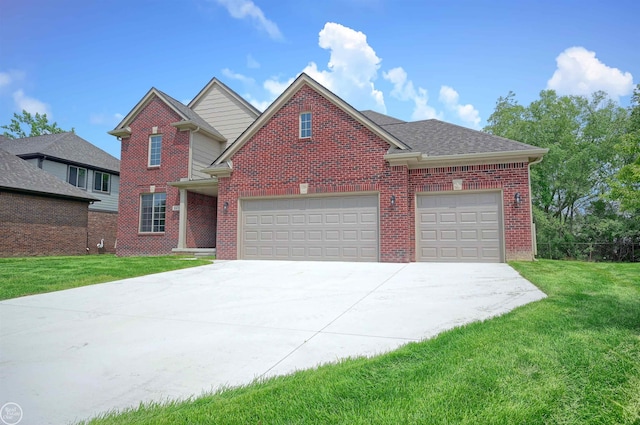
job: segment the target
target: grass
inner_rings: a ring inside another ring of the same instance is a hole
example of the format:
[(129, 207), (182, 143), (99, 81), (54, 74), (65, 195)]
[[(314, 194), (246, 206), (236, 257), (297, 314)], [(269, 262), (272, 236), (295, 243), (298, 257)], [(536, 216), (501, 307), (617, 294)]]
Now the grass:
[(358, 358), (211, 394), (188, 401), (146, 404), (132, 410), (108, 413), (88, 423), (96, 424), (365, 424), (640, 424), (640, 264), (614, 264), (550, 261), (512, 263), (513, 267), (548, 294), (547, 299), (517, 309), (501, 317), (451, 330), (431, 340), (410, 344), (393, 352), (372, 358)]
[(67, 289), (133, 277), (197, 266), (212, 263), (204, 259), (199, 259), (187, 261), (182, 257), (171, 256), (157, 257), (117, 257), (113, 255), (90, 255), (85, 256), (53, 257), (0, 258), (0, 300)]

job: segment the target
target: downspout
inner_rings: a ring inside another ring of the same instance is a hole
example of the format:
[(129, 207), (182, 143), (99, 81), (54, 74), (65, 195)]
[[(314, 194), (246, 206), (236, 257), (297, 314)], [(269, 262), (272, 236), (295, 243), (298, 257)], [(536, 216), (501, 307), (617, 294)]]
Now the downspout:
[(532, 249), (534, 260), (537, 255), (537, 234), (536, 236), (537, 231), (536, 226), (533, 220), (532, 194), (531, 191), (531, 173), (530, 166), (540, 163), (543, 159), (543, 155), (535, 161), (528, 163), (528, 180), (529, 198), (530, 220), (532, 232), (531, 231), (532, 241)]

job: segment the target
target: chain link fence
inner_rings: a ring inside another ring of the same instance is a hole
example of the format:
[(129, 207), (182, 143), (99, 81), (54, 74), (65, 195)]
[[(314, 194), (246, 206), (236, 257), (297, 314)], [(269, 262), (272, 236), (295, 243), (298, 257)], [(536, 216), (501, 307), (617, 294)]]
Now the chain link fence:
[(538, 241), (537, 246), (537, 258), (548, 259), (558, 259), (565, 260), (569, 259), (587, 261), (633, 262), (640, 262), (640, 241), (624, 241), (609, 243), (601, 243), (597, 242), (589, 243), (565, 243)]

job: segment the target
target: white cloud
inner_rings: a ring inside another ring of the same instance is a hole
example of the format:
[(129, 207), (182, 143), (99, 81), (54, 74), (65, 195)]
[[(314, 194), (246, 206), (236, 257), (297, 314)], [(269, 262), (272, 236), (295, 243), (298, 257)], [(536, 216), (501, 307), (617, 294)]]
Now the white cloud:
[[(339, 24), (328, 22), (319, 33), (319, 47), (331, 51), (327, 69), (320, 69), (315, 62), (310, 62), (302, 71), (356, 107), (362, 109), (373, 109), (382, 112), (386, 112), (383, 93), (375, 88), (374, 83), (381, 60), (367, 42), (365, 34)], [(247, 100), (262, 111), (289, 86), (298, 75), (283, 80), (279, 77), (273, 77), (266, 80), (263, 85), (270, 98), (265, 101), (259, 101), (249, 96)]]
[(433, 107), (428, 104), (428, 93), (426, 89), (420, 87), (416, 90), (412, 81), (407, 79), (407, 74), (402, 67), (397, 67), (383, 73), (383, 78), (389, 81), (394, 85), (390, 95), (402, 101), (413, 101), (415, 105), (411, 119), (414, 120), (421, 120), (435, 118), (441, 118), (441, 115)]
[(326, 70), (319, 69), (316, 63), (311, 61), (303, 71), (329, 89), (362, 109), (370, 108), (386, 112), (383, 93), (374, 86), (381, 60), (367, 41), (366, 34), (336, 23), (327, 22), (319, 34), (319, 47), (330, 51), (330, 58)]
[(218, 4), (224, 6), (232, 17), (238, 19), (250, 19), (254, 24), (258, 28), (265, 31), (271, 39), (278, 40), (284, 39), (283, 38), (282, 34), (276, 23), (266, 18), (262, 10), (250, 0), (216, 0)]
[(3, 87), (9, 85), (12, 81), (11, 75), (8, 73), (4, 72), (0, 72), (0, 87)]
[(25, 95), (22, 89), (13, 92), (13, 99), (15, 103), (16, 107), (19, 111), (25, 110), (30, 113), (34, 114), (36, 113), (43, 114), (47, 114), (48, 118), (52, 117), (51, 111), (49, 105), (39, 100)]
[(254, 84), (255, 80), (242, 74), (236, 73), (231, 70), (225, 67), (222, 71), (223, 75), (228, 78), (240, 81), (246, 84)]
[(440, 90), (439, 99), (448, 109), (454, 111), (463, 122), (476, 128), (480, 128), (480, 120), (479, 112), (473, 105), (469, 104), (463, 105), (459, 104), (459, 96), (458, 92), (449, 86), (443, 85)]
[(547, 88), (556, 90), (559, 94), (578, 95), (588, 95), (599, 90), (605, 91), (614, 99), (630, 94), (633, 90), (633, 78), (631, 73), (607, 66), (597, 58), (595, 52), (587, 50), (583, 47), (571, 47), (562, 52), (556, 59), (557, 69), (547, 83)]
[(110, 126), (118, 124), (124, 117), (122, 114), (118, 113), (113, 114), (97, 113), (91, 113), (89, 119), (90, 123), (93, 125), (108, 125)]
[(17, 70), (10, 70), (5, 72), (0, 72), (0, 89), (11, 85), (19, 82), (24, 79), (25, 74), (21, 71)]
[(256, 69), (260, 68), (261, 65), (260, 64), (250, 53), (248, 56), (247, 54), (247, 67), (251, 69)]

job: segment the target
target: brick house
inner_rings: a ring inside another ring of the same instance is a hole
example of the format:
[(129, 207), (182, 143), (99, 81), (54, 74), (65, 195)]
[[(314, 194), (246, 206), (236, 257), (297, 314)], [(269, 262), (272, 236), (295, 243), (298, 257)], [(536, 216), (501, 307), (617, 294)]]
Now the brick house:
[[(231, 114), (225, 108), (201, 108), (211, 82), (187, 107), (153, 88), (112, 133), (122, 138), (122, 174), (121, 207), (127, 202), (126, 219), (121, 208), (118, 239), (131, 241), (119, 254), (162, 254), (178, 248), (200, 248), (196, 233), (210, 247), (215, 247), (219, 259), (292, 259), (401, 262), (418, 261), (502, 261), (534, 258), (529, 173), (529, 166), (541, 160), (547, 150), (436, 120), (407, 122), (371, 111), (360, 112), (303, 73), (260, 115), (226, 87), (227, 94), (238, 102), (236, 106), (244, 114)], [(208, 167), (195, 162), (196, 137), (200, 134), (210, 142), (212, 162)], [(223, 133), (219, 123), (224, 112), (242, 118), (242, 124), (230, 137)], [(206, 201), (197, 195), (198, 188), (207, 188)], [(148, 162), (155, 155), (162, 156), (157, 166)], [(154, 142), (155, 135), (161, 135), (161, 146)], [(216, 87), (225, 87), (214, 79)]]
[(26, 161), (0, 148), (0, 257), (44, 255), (71, 255), (86, 254), (88, 231), (88, 206), (99, 199), (54, 177), (49, 173)]
[[(89, 253), (108, 252), (114, 253), (116, 244), (116, 232), (118, 209), (120, 164), (119, 160), (72, 132), (64, 132), (17, 139), (0, 139), (0, 148), (47, 172), (54, 177), (83, 191), (99, 201), (89, 204), (88, 221), (88, 235), (85, 244), (89, 249)], [(97, 248), (99, 244), (103, 245), (101, 249)]]

